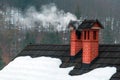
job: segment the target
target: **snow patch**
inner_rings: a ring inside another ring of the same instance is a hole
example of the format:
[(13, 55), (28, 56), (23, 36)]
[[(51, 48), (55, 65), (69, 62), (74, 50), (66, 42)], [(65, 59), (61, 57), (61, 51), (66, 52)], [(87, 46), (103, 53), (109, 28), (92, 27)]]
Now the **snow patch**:
[(59, 68), (59, 66), (61, 63), (61, 61), (60, 60), (55, 58), (45, 57), (32, 58), (28, 56), (24, 56), (26, 57), (19, 57), (17, 58), (13, 61), (8, 64), (4, 69), (0, 71), (0, 79), (3, 80), (108, 80), (110, 79), (112, 75), (116, 73), (116, 68), (114, 67), (110, 67), (98, 68), (91, 71), (85, 74), (77, 76), (72, 76), (68, 75), (69, 71), (73, 69), (73, 67), (65, 68)]

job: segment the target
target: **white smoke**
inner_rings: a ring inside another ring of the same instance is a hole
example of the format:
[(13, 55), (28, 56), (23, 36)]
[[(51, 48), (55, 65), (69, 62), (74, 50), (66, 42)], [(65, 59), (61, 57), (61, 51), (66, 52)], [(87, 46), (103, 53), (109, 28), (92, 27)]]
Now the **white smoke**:
[(41, 28), (42, 27), (47, 30), (48, 28), (49, 30), (52, 26), (54, 30), (65, 30), (70, 20), (75, 20), (77, 19), (75, 15), (74, 15), (69, 12), (65, 13), (63, 10), (59, 10), (56, 6), (55, 4), (48, 4), (50, 5), (46, 5), (42, 6), (40, 11), (38, 11), (34, 8), (36, 7), (32, 7), (28, 8), (24, 14), (19, 10), (15, 9), (16, 8), (12, 9), (9, 9), (7, 10), (10, 14), (9, 18), (10, 22), (16, 26), (22, 27), (26, 28), (25, 27), (29, 28), (36, 27), (36, 26), (39, 27), (40, 30)]

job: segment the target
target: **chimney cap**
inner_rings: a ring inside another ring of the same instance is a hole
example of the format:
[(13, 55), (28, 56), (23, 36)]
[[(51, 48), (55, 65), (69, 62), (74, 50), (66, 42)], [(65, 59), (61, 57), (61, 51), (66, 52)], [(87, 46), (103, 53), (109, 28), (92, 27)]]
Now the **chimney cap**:
[(68, 25), (68, 29), (69, 28), (73, 27), (73, 29), (78, 29), (79, 26), (82, 22), (79, 20), (73, 21), (71, 20)]
[(91, 29), (96, 22), (102, 30), (103, 29), (104, 29), (103, 25), (98, 21), (100, 20), (95, 19), (97, 20), (88, 20), (86, 19), (79, 25), (78, 30), (81, 29)]
[(79, 20), (73, 21), (71, 20), (68, 25), (69, 30), (70, 29), (82, 31), (80, 30), (85, 29), (92, 29), (92, 28), (96, 22), (97, 23), (101, 29), (104, 29), (103, 25), (98, 21), (100, 20), (95, 19), (97, 20), (89, 20), (85, 19), (84, 21)]

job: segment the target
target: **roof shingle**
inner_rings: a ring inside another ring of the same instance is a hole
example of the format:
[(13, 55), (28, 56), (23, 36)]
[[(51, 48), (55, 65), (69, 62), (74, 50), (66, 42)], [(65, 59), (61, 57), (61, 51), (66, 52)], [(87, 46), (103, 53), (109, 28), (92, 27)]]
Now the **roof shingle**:
[(69, 56), (70, 51), (68, 50), (70, 50), (70, 46), (68, 45), (42, 45), (44, 44), (37, 45), (39, 44), (35, 45), (36, 44), (32, 45), (29, 45), (25, 47), (26, 48), (22, 50), (21, 53), (20, 53), (15, 57), (22, 56), (29, 56), (34, 57), (47, 56), (61, 59), (62, 63), (60, 66), (62, 68), (68, 67), (71, 66), (75, 66), (73, 70), (69, 72), (71, 73), (68, 74), (73, 75), (78, 75), (89, 71), (96, 68), (108, 66), (115, 66), (117, 69), (117, 73), (113, 75), (114, 76), (110, 79), (113, 80), (120, 80), (120, 45), (105, 45), (103, 44), (99, 46), (99, 57), (95, 60), (93, 64), (90, 65), (89, 69), (80, 69), (82, 68), (81, 65), (82, 65), (81, 62), (81, 56), (76, 57), (73, 62), (72, 60), (71, 62), (70, 58), (70, 54)]

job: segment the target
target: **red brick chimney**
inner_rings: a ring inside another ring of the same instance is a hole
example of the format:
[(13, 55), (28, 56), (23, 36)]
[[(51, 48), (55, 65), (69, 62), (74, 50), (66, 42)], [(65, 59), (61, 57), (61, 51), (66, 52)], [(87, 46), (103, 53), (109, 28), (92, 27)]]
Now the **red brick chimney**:
[(71, 38), (70, 44), (71, 46), (70, 45), (71, 52), (70, 50), (71, 53), (70, 54), (71, 56), (75, 56), (82, 48), (82, 40), (81, 39), (77, 37), (76, 32), (76, 30), (72, 30), (71, 33), (70, 39)]
[[(82, 42), (81, 35), (82, 37), (81, 32), (82, 31), (78, 31), (77, 29), (79, 25), (78, 21), (72, 21), (69, 23), (70, 33), (70, 56), (73, 57), (82, 49)], [(78, 37), (78, 35), (79, 35), (79, 36)]]
[(70, 31), (71, 32), (70, 39), (70, 55), (71, 57), (75, 57), (81, 49), (82, 51), (82, 63), (86, 64), (90, 64), (96, 57), (97, 59), (98, 54), (99, 42), (99, 38), (98, 40), (99, 36), (99, 31), (102, 27), (103, 29), (103, 27), (99, 21), (97, 20), (84, 20), (80, 25), (79, 23), (81, 22), (77, 21), (71, 21), (69, 25)]

